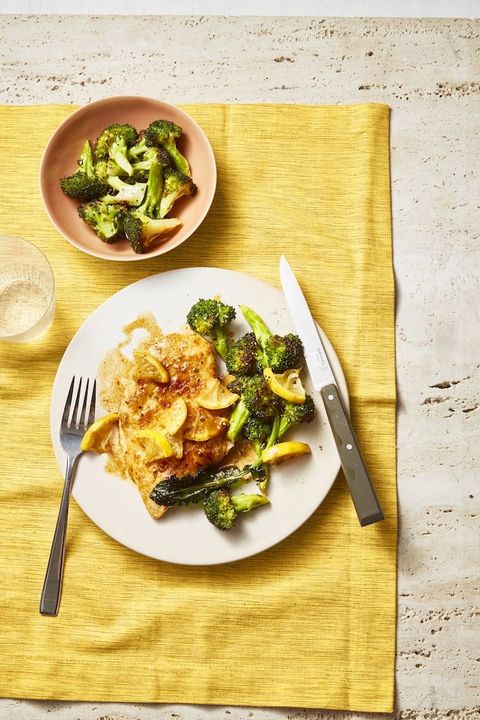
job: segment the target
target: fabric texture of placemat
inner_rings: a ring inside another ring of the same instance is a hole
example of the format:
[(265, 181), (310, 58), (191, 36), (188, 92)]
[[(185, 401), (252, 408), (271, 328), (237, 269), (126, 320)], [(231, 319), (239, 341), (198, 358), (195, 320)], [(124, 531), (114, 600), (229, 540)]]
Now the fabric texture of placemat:
[[(0, 346), (0, 384), (2, 415), (0, 482), (0, 564), (2, 584), (0, 599), (0, 692), (1, 696), (49, 699), (314, 707), (391, 712), (393, 704), (396, 598), (396, 533), (394, 287), (391, 248), (388, 106), (373, 104), (353, 106), (293, 106), (267, 105), (200, 105), (184, 107), (205, 130), (213, 146), (218, 168), (217, 194), (205, 222), (188, 241), (165, 256), (133, 263), (114, 263), (87, 256), (68, 244), (51, 225), (40, 199), (38, 177), (41, 154), (53, 130), (75, 109), (71, 106), (0, 107), (0, 234), (26, 237), (47, 254), (56, 276), (57, 311), (53, 327), (42, 339), (30, 344)], [(265, 553), (233, 564), (208, 567), (175, 566), (135, 554), (104, 535), (71, 501), (63, 600), (58, 618), (41, 617), (38, 605), (63, 482), (51, 446), (49, 431), (50, 394), (57, 366), (72, 335), (98, 305), (125, 285), (151, 274), (187, 266), (214, 266), (243, 271), (279, 287), (278, 260), (283, 251), (296, 271), (312, 311), (334, 345), (348, 380), (353, 421), (386, 516), (386, 521), (361, 529), (342, 474), (322, 505), (298, 531)]]

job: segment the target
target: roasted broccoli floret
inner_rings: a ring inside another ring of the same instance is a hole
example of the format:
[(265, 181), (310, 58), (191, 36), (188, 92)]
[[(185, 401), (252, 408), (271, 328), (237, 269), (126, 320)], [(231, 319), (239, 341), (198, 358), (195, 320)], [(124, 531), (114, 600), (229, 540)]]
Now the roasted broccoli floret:
[(298, 424), (311, 422), (315, 416), (316, 411), (314, 402), (311, 396), (307, 394), (306, 397), (305, 402), (301, 404), (285, 403), (280, 419), (278, 431), (278, 435), (276, 439), (280, 439), (290, 429)]
[(145, 253), (156, 239), (160, 236), (170, 232), (182, 224), (180, 221), (174, 218), (168, 219), (153, 219), (140, 213), (139, 214), (138, 209), (130, 212), (125, 210), (121, 212), (119, 220), (121, 228), (123, 233), (130, 243), (134, 251), (139, 254)]
[(172, 122), (165, 120), (158, 120), (151, 123), (145, 132), (146, 144), (150, 146), (161, 146), (165, 148), (172, 158), (177, 170), (184, 175), (191, 176), (190, 168), (186, 159), (180, 152), (176, 146), (176, 140), (182, 135), (182, 128)]
[(144, 198), (147, 185), (146, 183), (136, 183), (130, 184), (123, 181), (118, 177), (113, 176), (108, 179), (108, 185), (112, 188), (118, 191), (115, 195), (106, 195), (100, 199), (107, 204), (122, 203), (135, 207), (140, 206)]
[(264, 367), (270, 367), (275, 373), (280, 373), (292, 368), (301, 367), (304, 361), (303, 345), (299, 337), (293, 334), (288, 334), (284, 336), (276, 334), (272, 334), (262, 318), (249, 307), (241, 305), (241, 311), (254, 333), (256, 339), (261, 348), (259, 355), (259, 362)]
[(205, 514), (210, 523), (221, 530), (227, 530), (234, 526), (237, 516), (237, 512), (232, 502), (229, 491), (225, 489), (213, 491), (206, 499), (203, 504)]
[(84, 144), (82, 148), (80, 156), (77, 161), (79, 167), (79, 171), (85, 173), (89, 177), (94, 177), (95, 175), (94, 169), (93, 156), (91, 147), (89, 139)]
[(235, 319), (236, 313), (234, 308), (218, 300), (212, 299), (200, 299), (191, 308), (187, 316), (188, 325), (196, 332), (212, 342), (212, 343), (219, 354), (224, 360), (228, 349), (228, 342), (226, 334), (226, 327)]
[(108, 180), (112, 177), (123, 176), (127, 174), (113, 160), (109, 159), (107, 160), (100, 160), (95, 163), (94, 168), (94, 173), (97, 178), (103, 182), (108, 183)]
[(189, 177), (174, 169), (164, 168), (164, 186), (160, 206), (160, 217), (165, 217), (172, 207), (176, 200), (185, 195), (194, 196), (197, 191), (197, 187)]
[(132, 146), (128, 148), (128, 158), (131, 160), (137, 160), (143, 156), (148, 147), (145, 136), (143, 134), (140, 139), (137, 139), (137, 142)]
[(253, 376), (242, 378), (241, 389), (241, 397), (246, 407), (250, 413), (264, 420), (269, 420), (274, 418), (281, 410), (282, 402), (280, 398), (270, 390), (262, 374)]
[(71, 176), (65, 177), (60, 180), (60, 187), (67, 196), (82, 202), (88, 202), (97, 199), (108, 191), (108, 185), (99, 180), (95, 177), (90, 177), (85, 173), (79, 171)]
[(260, 369), (259, 362), (259, 357), (260, 349), (256, 341), (254, 332), (245, 335), (234, 342), (229, 348), (225, 358), (227, 370), (234, 375), (239, 376), (249, 376), (258, 373)]
[(92, 152), (90, 143), (87, 139), (82, 148), (81, 154), (77, 162), (79, 167), (76, 173), (70, 176), (65, 177), (60, 180), (60, 185), (64, 193), (70, 197), (85, 203), (98, 198), (108, 190), (104, 180), (96, 176), (94, 168)]
[[(254, 418), (267, 423), (274, 421), (278, 418), (282, 405), (280, 398), (271, 392), (262, 375), (254, 375), (256, 376), (237, 378), (228, 385), (229, 390), (240, 395), (240, 399), (231, 413), (227, 435), (231, 442), (235, 442), (248, 421)], [(254, 426), (257, 433), (261, 427), (252, 425), (252, 433)]]
[(151, 163), (148, 173), (147, 187), (144, 199), (138, 210), (139, 213), (155, 219), (163, 217), (161, 214), (161, 204), (162, 192), (164, 185), (164, 172), (162, 164), (155, 160)]
[(82, 220), (91, 227), (99, 238), (105, 242), (110, 243), (114, 241), (121, 232), (121, 226), (119, 220), (119, 208), (113, 205), (109, 205), (99, 201), (95, 201), (78, 206), (78, 213)]
[(261, 467), (245, 466), (244, 468), (228, 467), (222, 469), (214, 468), (203, 469), (194, 475), (188, 475), (180, 477), (174, 476), (160, 482), (155, 486), (150, 495), (151, 499), (160, 505), (169, 506), (202, 502), (214, 491), (230, 487), (239, 482), (249, 479), (259, 480), (265, 475), (265, 470)]
[(298, 335), (290, 333), (286, 335), (282, 336), (276, 334), (267, 339), (264, 346), (265, 363), (276, 373), (282, 373), (289, 369), (302, 367), (304, 360), (303, 344)]
[(168, 152), (163, 147), (147, 147), (141, 158), (137, 160), (132, 161), (132, 166), (136, 175), (141, 173), (148, 172), (153, 162), (157, 161), (165, 168), (173, 169), (173, 162)]
[(111, 158), (124, 170), (127, 175), (131, 176), (134, 172), (128, 157), (128, 149), (137, 143), (137, 132), (134, 127), (128, 124), (113, 124), (103, 130), (97, 139), (95, 146), (95, 154), (98, 160)]
[(260, 456), (262, 448), (266, 443), (271, 433), (271, 425), (267, 422), (256, 416), (250, 415), (247, 419), (243, 427), (243, 434), (254, 446), (258, 455)]

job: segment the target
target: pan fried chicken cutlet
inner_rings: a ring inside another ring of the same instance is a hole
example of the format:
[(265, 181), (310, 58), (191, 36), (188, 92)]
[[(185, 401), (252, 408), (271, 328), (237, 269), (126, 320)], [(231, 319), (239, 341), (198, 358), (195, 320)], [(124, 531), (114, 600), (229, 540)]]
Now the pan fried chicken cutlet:
[[(217, 378), (214, 349), (210, 343), (192, 331), (163, 335), (151, 316), (144, 316), (125, 328), (126, 339), (105, 358), (100, 371), (101, 397), (102, 405), (111, 413), (118, 413), (119, 419), (105, 440), (105, 450), (110, 454), (106, 469), (131, 480), (137, 485), (148, 512), (155, 518), (161, 517), (167, 509), (150, 500), (150, 493), (157, 483), (174, 475), (181, 476), (198, 472), (202, 468), (219, 463), (233, 446), (226, 436), (229, 410), (209, 410), (197, 403), (213, 383), (218, 382)], [(166, 437), (173, 454), (168, 457), (152, 458), (151, 438), (159, 431)], [(140, 328), (148, 331), (148, 337), (137, 346), (132, 360), (121, 351), (130, 343), (133, 331)]]

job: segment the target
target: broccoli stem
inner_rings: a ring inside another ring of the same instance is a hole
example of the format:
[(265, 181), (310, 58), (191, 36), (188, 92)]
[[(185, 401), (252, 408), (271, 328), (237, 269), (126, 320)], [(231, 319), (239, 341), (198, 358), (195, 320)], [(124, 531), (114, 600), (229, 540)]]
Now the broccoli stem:
[[(263, 450), (270, 448), (271, 446), (275, 444), (279, 436), (280, 417), (277, 413), (272, 424), (271, 432), (266, 444), (262, 449)], [(264, 465), (264, 469), (267, 470), (266, 478), (259, 483), (259, 487), (263, 490), (261, 486), (263, 483), (265, 490), (268, 483), (268, 469), (266, 465), (262, 463), (261, 456), (261, 452), (257, 461), (251, 465), (253, 466), (251, 467), (258, 468)]]
[(82, 148), (80, 156), (78, 160), (78, 164), (81, 171), (87, 175), (87, 177), (92, 178), (95, 176), (93, 158), (91, 146), (89, 139), (84, 144)]
[(244, 305), (240, 305), (240, 308), (244, 317), (252, 329), (255, 335), (255, 337), (259, 345), (263, 347), (268, 338), (272, 336), (272, 333), (267, 326), (261, 317), (249, 307)]
[(229, 428), (227, 434), (229, 440), (234, 443), (237, 439), (243, 427), (249, 416), (249, 412), (244, 403), (241, 397), (230, 416)]
[(240, 494), (231, 496), (231, 502), (236, 512), (249, 512), (254, 508), (268, 503), (269, 502), (268, 498), (263, 495), (253, 494)]
[(226, 334), (222, 328), (216, 328), (213, 335), (212, 341), (215, 348), (218, 353), (223, 360), (225, 360), (227, 354), (228, 348), (228, 340)]
[(149, 170), (146, 193), (144, 200), (140, 207), (138, 208), (138, 212), (156, 219), (159, 217), (159, 210), (164, 182), (163, 166), (157, 162), (152, 162)]
[(125, 144), (120, 141), (117, 141), (112, 144), (110, 151), (110, 156), (113, 161), (126, 173), (130, 176), (133, 174), (133, 169), (127, 157), (127, 148)]
[(180, 152), (176, 146), (174, 139), (169, 139), (164, 142), (164, 148), (168, 151), (174, 162), (176, 169), (183, 174), (187, 176), (191, 176), (191, 171), (188, 162), (184, 156)]

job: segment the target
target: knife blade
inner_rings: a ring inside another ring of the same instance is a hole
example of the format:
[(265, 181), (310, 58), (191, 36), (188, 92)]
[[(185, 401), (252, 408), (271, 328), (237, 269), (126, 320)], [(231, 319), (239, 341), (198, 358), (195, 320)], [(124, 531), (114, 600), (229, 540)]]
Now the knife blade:
[(288, 309), (297, 332), (304, 345), (306, 363), (315, 389), (320, 392), (331, 428), (355, 509), (361, 526), (365, 526), (384, 519), (384, 515), (375, 492), (366, 464), (362, 455), (351, 423), (340, 396), (333, 371), (314, 320), (299, 284), (286, 258), (282, 255), (280, 262), (280, 277)]

